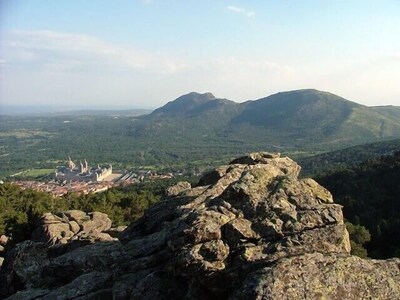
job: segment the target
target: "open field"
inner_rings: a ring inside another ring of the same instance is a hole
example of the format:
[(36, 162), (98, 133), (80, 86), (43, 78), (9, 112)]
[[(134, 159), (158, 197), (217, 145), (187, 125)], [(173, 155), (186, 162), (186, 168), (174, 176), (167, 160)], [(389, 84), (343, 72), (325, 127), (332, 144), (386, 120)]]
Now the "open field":
[(47, 175), (55, 171), (53, 170), (55, 169), (29, 169), (31, 170), (24, 171), (20, 174), (19, 175), (27, 177), (35, 177)]

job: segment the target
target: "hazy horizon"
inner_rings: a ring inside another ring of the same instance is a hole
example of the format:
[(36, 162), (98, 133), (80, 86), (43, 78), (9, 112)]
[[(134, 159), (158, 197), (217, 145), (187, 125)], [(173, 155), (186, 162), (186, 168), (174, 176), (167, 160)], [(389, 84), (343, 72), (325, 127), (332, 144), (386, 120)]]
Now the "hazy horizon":
[(35, 115), (52, 114), (56, 114), (78, 112), (93, 112), (100, 111), (98, 112), (107, 111), (141, 111), (145, 112), (152, 111), (156, 108), (146, 107), (141, 107), (115, 106), (95, 106), (97, 105), (89, 106), (60, 106), (36, 105), (0, 105), (0, 116), (3, 115), (15, 116), (20, 115)]
[(58, 1), (40, 0), (0, 1), (0, 91), (0, 107), (20, 106), (71, 107), (91, 107), (156, 108), (188, 92), (212, 92), (216, 97), (225, 98), (238, 102), (261, 98), (282, 91), (311, 88), (330, 92), (347, 99), (365, 105), (400, 105), (400, 38), (400, 1), (377, 1), (367, 0), (322, 2), (310, 1), (198, 1), (122, 0), (114, 2), (104, 1)]
[[(168, 99), (158, 107), (133, 106), (115, 105), (98, 105), (94, 104), (84, 105), (62, 106), (55, 105), (51, 106), (46, 105), (42, 104), (24, 105), (4, 105), (0, 102), (0, 115), (42, 115), (46, 113), (55, 114), (67, 112), (83, 112), (87, 111), (89, 112), (116, 111), (142, 111), (147, 113), (165, 105), (165, 104), (178, 98), (184, 95), (179, 95), (172, 99)], [(370, 105), (367, 107), (382, 106), (398, 106), (396, 105), (392, 105)], [(247, 101), (254, 101), (260, 99), (250, 99)], [(223, 97), (215, 97), (225, 99), (227, 99)], [(283, 92), (289, 92), (287, 91), (280, 91)], [(352, 102), (359, 103), (354, 101)]]

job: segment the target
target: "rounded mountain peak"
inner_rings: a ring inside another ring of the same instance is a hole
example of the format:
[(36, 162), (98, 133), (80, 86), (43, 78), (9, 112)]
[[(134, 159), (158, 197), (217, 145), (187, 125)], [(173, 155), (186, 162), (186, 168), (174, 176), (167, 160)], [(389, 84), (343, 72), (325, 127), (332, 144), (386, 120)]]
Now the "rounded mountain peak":
[(160, 108), (156, 109), (151, 115), (170, 114), (180, 114), (185, 113), (193, 109), (198, 106), (208, 102), (217, 98), (211, 93), (207, 93), (201, 94), (196, 92), (192, 92), (181, 96), (174, 100), (169, 102), (165, 105)]

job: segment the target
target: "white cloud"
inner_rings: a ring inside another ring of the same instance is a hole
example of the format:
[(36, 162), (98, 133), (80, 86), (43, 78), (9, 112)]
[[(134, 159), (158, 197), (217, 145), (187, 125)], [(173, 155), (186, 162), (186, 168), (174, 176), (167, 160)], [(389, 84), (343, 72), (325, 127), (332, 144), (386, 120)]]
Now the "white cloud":
[(392, 53), (394, 54), (390, 55), (390, 59), (391, 58), (398, 60), (400, 59), (400, 52), (396, 53)]
[(235, 6), (228, 6), (227, 9), (233, 12), (241, 14), (247, 16), (247, 17), (251, 17), (255, 16), (255, 12), (253, 11), (249, 11), (243, 8)]
[(157, 107), (165, 102), (190, 91), (211, 91), (218, 95), (238, 101), (261, 97), (286, 88), (297, 75), (291, 67), (279, 64), (264, 58), (245, 58), (231, 57), (209, 58), (198, 60), (170, 57), (113, 44), (86, 35), (62, 33), (50, 31), (17, 31), (9, 34), (4, 41), (6, 62), (0, 65), (5, 70), (4, 97), (8, 102), (31, 103), (87, 103), (115, 103), (136, 105)]
[(164, 74), (174, 72), (186, 66), (180, 61), (158, 55), (152, 53), (148, 53), (127, 47), (107, 43), (99, 39), (80, 34), (74, 34), (62, 33), (51, 31), (13, 31), (5, 38), (5, 56), (10, 66), (18, 66), (34, 68), (47, 69), (55, 71), (65, 71), (72, 70), (89, 71), (95, 69), (103, 68), (106, 70), (120, 70), (133, 69), (145, 72)]
[(346, 64), (318, 64), (297, 63), (295, 67), (274, 61), (267, 57), (204, 57), (200, 60), (162, 55), (106, 42), (86, 35), (61, 33), (50, 31), (19, 31), (10, 33), (3, 40), (3, 52), (0, 58), (0, 75), (4, 102), (28, 104), (41, 103), (110, 104), (156, 107), (189, 91), (211, 91), (217, 96), (239, 101), (260, 98), (279, 91), (306, 88), (315, 88), (332, 92), (349, 99), (367, 104), (399, 104), (400, 90), (397, 80), (400, 76), (399, 53), (395, 51), (389, 55), (369, 62), (350, 62)]
[[(184, 76), (192, 79), (186, 82), (186, 91), (196, 90), (209, 91), (215, 93), (215, 95), (237, 101), (241, 101), (260, 98), (271, 93), (277, 92), (283, 89), (288, 89), (298, 76), (296, 70), (289, 66), (279, 64), (263, 58), (256, 58), (252, 59), (232, 57), (219, 57), (221, 58), (208, 59), (194, 63), (187, 69), (182, 72), (188, 74)], [(175, 76), (180, 76), (180, 74), (175, 74)]]
[(311, 67), (304, 66), (301, 72), (303, 76), (302, 82), (305, 87), (310, 86), (336, 94), (353, 101), (367, 105), (396, 105), (400, 106), (400, 86), (397, 79), (400, 78), (400, 59), (396, 59), (395, 55), (387, 55), (383, 56), (378, 56), (363, 60), (333, 65), (318, 65)]
[(151, 101), (156, 101), (160, 96), (158, 90), (159, 82), (188, 67), (181, 59), (143, 51), (124, 46), (109, 43), (86, 35), (62, 33), (50, 31), (15, 31), (7, 33), (2, 41), (4, 50), (1, 59), (6, 61), (0, 64), (0, 76), (3, 87), (2, 96), (4, 103), (23, 104), (44, 104), (57, 105), (57, 103), (76, 105), (115, 105), (122, 104), (136, 106), (153, 106)]
[(170, 57), (108, 43), (89, 36), (48, 31), (20, 31), (11, 33), (5, 41), (5, 63), (0, 66), (6, 72), (0, 72), (4, 74), (4, 100), (9, 103), (24, 103), (77, 104), (114, 104), (138, 106), (156, 107), (189, 91), (211, 91), (218, 95), (238, 101), (261, 97), (286, 88), (296, 75), (293, 69), (264, 58), (254, 59), (232, 57), (206, 58), (199, 60)]

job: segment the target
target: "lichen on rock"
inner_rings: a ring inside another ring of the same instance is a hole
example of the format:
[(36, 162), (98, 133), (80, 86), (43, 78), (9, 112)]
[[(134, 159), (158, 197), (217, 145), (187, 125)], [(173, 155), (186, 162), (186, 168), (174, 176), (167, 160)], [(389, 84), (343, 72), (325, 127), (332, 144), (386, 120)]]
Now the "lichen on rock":
[[(127, 299), (295, 299), (303, 298), (354, 299), (366, 297), (400, 299), (399, 282), (400, 272), (398, 259), (387, 261), (364, 260), (350, 256), (349, 236), (343, 222), (342, 207), (334, 203), (331, 194), (312, 179), (299, 179), (300, 167), (291, 159), (275, 154), (260, 152), (241, 157), (207, 174), (194, 187), (182, 182), (168, 190), (167, 197), (147, 210), (143, 217), (129, 225), (122, 233), (118, 241), (99, 242), (92, 244), (67, 243), (50, 247), (30, 241), (20, 244), (8, 254), (2, 270), (0, 284), (3, 295), (16, 299), (22, 295), (29, 300), (29, 291), (45, 299), (56, 295), (60, 299), (93, 299), (102, 295), (106, 298)], [(75, 237), (76, 223), (83, 227), (84, 222), (92, 222), (94, 215), (86, 217), (77, 213), (70, 213), (66, 223)], [(80, 280), (93, 281), (93, 285), (81, 289), (76, 286)], [(50, 222), (65, 222), (55, 218)], [(109, 224), (100, 227), (106, 231)]]

